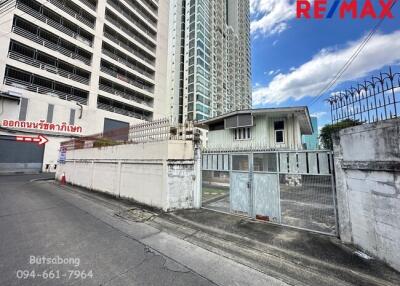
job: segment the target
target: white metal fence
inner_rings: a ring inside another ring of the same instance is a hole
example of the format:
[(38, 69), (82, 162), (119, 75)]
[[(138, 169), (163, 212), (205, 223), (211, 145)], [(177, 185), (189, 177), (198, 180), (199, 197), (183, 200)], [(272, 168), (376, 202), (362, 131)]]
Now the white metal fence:
[(167, 141), (170, 140), (176, 140), (183, 141), (195, 139), (195, 129), (192, 122), (187, 122), (183, 124), (174, 123), (167, 119), (160, 119), (149, 122), (148, 121), (128, 127), (109, 131), (105, 133), (94, 134), (89, 136), (82, 137), (61, 143), (63, 147), (69, 150), (93, 148), (130, 144)]

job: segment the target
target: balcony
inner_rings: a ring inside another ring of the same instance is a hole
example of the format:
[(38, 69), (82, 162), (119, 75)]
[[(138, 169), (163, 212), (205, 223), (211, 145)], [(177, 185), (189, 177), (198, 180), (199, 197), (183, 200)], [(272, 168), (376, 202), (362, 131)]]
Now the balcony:
[(133, 111), (129, 111), (122, 108), (119, 108), (111, 106), (106, 104), (100, 103), (98, 103), (98, 108), (103, 110), (119, 114), (126, 116), (132, 117), (138, 119), (147, 121), (151, 121), (152, 117), (150, 116), (146, 116), (139, 113)]
[(74, 81), (82, 83), (88, 85), (89, 83), (89, 79), (80, 76), (75, 74), (73, 74), (59, 68), (46, 64), (27, 56), (12, 51), (8, 53), (8, 57), (10, 58), (18, 61), (46, 71)]
[[(90, 34), (80, 29), (80, 27), (67, 20), (45, 7), (41, 5), (35, 1), (27, 2), (27, 0), (20, 0), (17, 4), (17, 8), (27, 14), (41, 21), (73, 38), (74, 38), (92, 48), (93, 40), (93, 35)], [(54, 19), (49, 18), (50, 16)]]
[[(125, 0), (125, 1), (132, 9), (138, 13), (144, 18), (150, 22), (154, 25), (157, 26), (157, 21), (156, 17), (152, 14), (147, 11), (149, 10), (144, 9), (141, 4), (140, 4), (135, 0)], [(154, 14), (157, 15), (157, 8)]]
[(158, 12), (158, 6), (151, 0), (142, 0), (142, 4), (143, 2), (145, 6), (155, 14), (159, 13)]
[[(131, 22), (141, 29), (141, 31), (153, 39), (156, 39), (156, 33), (157, 35), (156, 28), (152, 26), (151, 26), (139, 18), (136, 14), (132, 12), (124, 6), (121, 2), (114, 0), (108, 0), (107, 3), (116, 10), (123, 15)], [(134, 10), (138, 12), (140, 10)]]
[(91, 54), (78, 47), (51, 33), (18, 17), (14, 18), (14, 24), (11, 31), (15, 34), (25, 38), (40, 45), (62, 54), (73, 59), (76, 59), (90, 66), (91, 62)]
[(96, 19), (91, 15), (78, 6), (74, 4), (70, 1), (60, 0), (48, 0), (50, 3), (57, 7), (76, 19), (93, 29), (95, 25)]
[(120, 80), (130, 84), (136, 87), (146, 91), (152, 93), (154, 89), (154, 87), (151, 87), (148, 85), (143, 84), (139, 81), (131, 78), (127, 73), (123, 74), (111, 69), (106, 67), (102, 64), (100, 70), (105, 73), (114, 77)]
[(45, 40), (40, 37), (25, 30), (19, 27), (14, 26), (12, 30), (14, 33), (28, 39), (52, 50), (57, 51), (73, 59), (77, 59), (88, 65), (90, 65), (91, 60), (85, 58), (79, 55), (51, 42)]
[(151, 108), (153, 108), (153, 99), (142, 95), (137, 92), (102, 78), (100, 78), (99, 87), (99, 89), (106, 92), (126, 99), (140, 104), (145, 105)]
[(106, 55), (118, 62), (128, 67), (149, 78), (154, 80), (154, 72), (145, 66), (132, 59), (121, 53), (115, 50), (113, 52), (110, 50), (114, 49), (103, 43), (103, 47), (102, 52)]
[(145, 47), (149, 49), (150, 51), (155, 52), (156, 47), (155, 43), (147, 39), (137, 31), (133, 28), (125, 23), (116, 15), (108, 10), (106, 12), (106, 20), (108, 21), (125, 33)]
[(151, 55), (126, 39), (119, 35), (118, 33), (114, 32), (106, 26), (105, 29), (104, 33), (104, 37), (105, 37), (126, 50), (148, 63), (152, 65), (154, 65), (155, 58)]
[(85, 105), (87, 104), (88, 92), (83, 90), (54, 81), (11, 67), (7, 66), (4, 80), (4, 84), (10, 86), (30, 91), (35, 93), (49, 95), (63, 100), (70, 101), (75, 101)]
[(97, 107), (100, 109), (111, 112), (120, 114), (126, 116), (132, 117), (138, 119), (147, 121), (151, 121), (152, 119), (152, 113), (147, 111), (141, 110), (132, 106), (124, 104), (120, 102), (111, 100), (101, 96), (99, 96), (98, 99)]
[(9, 52), (8, 57), (15, 60), (52, 73), (84, 84), (88, 84), (90, 79), (90, 73), (82, 69), (76, 67), (66, 62), (60, 60), (54, 57), (47, 54), (24, 45), (13, 40), (11, 40)]
[(91, 10), (96, 11), (97, 3), (97, 1), (95, 0), (79, 0), (80, 2), (84, 4), (91, 9)]

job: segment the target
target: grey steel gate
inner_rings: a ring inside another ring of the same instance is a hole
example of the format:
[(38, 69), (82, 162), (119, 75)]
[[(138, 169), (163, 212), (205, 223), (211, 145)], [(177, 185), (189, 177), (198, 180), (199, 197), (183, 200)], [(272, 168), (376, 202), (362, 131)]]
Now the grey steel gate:
[(0, 135), (0, 173), (19, 172), (39, 172), (42, 170), (44, 151), (44, 146), (41, 146), (27, 142), (20, 142), (16, 141), (15, 136), (6, 136)]
[(231, 212), (239, 214), (247, 215), (251, 216), (251, 175), (250, 177), (251, 156), (248, 154), (236, 154), (231, 156), (231, 164), (230, 181), (230, 208)]
[(243, 215), (257, 219), (314, 231), (335, 235), (337, 232), (337, 228), (333, 163), (332, 153), (328, 151), (256, 151), (244, 153), (234, 152), (219, 153), (203, 152), (203, 207), (219, 211)]
[(253, 153), (253, 192), (254, 198), (253, 202), (254, 206), (254, 210), (253, 217), (278, 223), (281, 223), (280, 197), (279, 194), (279, 183), (278, 166), (277, 153)]

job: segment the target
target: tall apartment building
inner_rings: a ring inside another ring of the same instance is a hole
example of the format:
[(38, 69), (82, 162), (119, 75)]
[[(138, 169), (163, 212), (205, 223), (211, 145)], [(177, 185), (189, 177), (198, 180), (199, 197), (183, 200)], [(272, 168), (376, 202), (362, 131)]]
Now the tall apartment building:
[[(0, 6), (0, 78), (1, 82), (0, 105), (0, 171), (19, 168), (37, 170), (43, 166), (53, 168), (57, 163), (57, 151), (60, 142), (72, 137), (98, 133), (141, 121), (166, 116), (168, 112), (168, 98), (165, 93), (167, 86), (167, 64), (169, 7), (169, 1), (147, 0), (13, 0), (1, 3), (9, 6)], [(16, 135), (35, 136), (39, 134), (45, 135), (50, 140), (44, 149), (35, 144), (16, 142)]]
[(320, 149), (319, 137), (319, 133), (318, 118), (313, 116), (311, 117), (311, 121), (313, 129), (313, 133), (310, 135), (303, 135), (302, 137), (302, 141), (305, 146), (307, 150), (316, 150)]
[(171, 115), (181, 122), (187, 120), (201, 120), (220, 115), (231, 111), (251, 108), (251, 69), (249, 0), (171, 0), (171, 5), (169, 55), (169, 88)]

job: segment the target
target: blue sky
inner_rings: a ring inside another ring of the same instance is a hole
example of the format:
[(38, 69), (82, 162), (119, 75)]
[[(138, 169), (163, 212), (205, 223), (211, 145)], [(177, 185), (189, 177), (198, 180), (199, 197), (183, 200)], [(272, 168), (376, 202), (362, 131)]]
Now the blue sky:
[[(253, 104), (255, 108), (284, 106), (309, 105), (311, 114), (318, 116), (320, 126), (330, 122), (330, 107), (322, 100), (329, 97), (331, 93), (349, 86), (353, 83), (386, 68), (390, 64), (395, 70), (400, 71), (400, 2), (393, 9), (394, 19), (386, 19), (379, 28), (377, 32), (343, 76), (332, 89), (325, 93), (322, 99), (310, 106), (323, 87), (327, 85), (350, 57), (361, 42), (379, 20), (367, 18), (363, 19), (339, 19), (337, 14), (331, 19), (295, 19), (296, 12), (295, 1), (291, 0), (250, 0), (251, 6), (253, 97)], [(360, 5), (365, 2), (360, 0)], [(332, 4), (332, 0), (327, 1)]]

